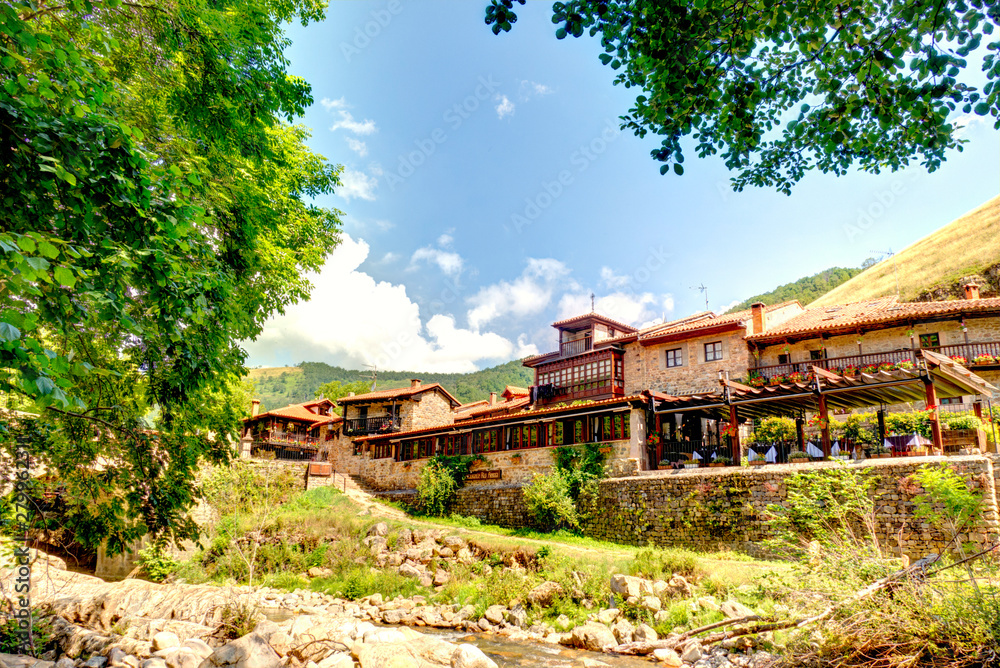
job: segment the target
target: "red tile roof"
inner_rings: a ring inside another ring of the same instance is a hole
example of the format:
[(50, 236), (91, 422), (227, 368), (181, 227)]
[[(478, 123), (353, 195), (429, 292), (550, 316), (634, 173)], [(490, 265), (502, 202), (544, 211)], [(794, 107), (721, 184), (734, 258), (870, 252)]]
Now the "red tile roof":
[(560, 327), (572, 324), (583, 320), (592, 319), (628, 332), (634, 332), (638, 331), (636, 328), (596, 313), (595, 311), (587, 314), (581, 315), (555, 322), (551, 325), (554, 327)]
[(445, 395), (455, 408), (462, 404), (438, 383), (434, 383), (426, 385), (410, 386), (401, 388), (382, 390), (337, 399), (338, 404), (373, 402), (397, 399), (406, 399), (418, 394), (429, 391), (436, 391)]
[[(640, 341), (686, 333), (696, 333), (702, 330), (710, 330), (727, 326), (740, 326), (752, 318), (752, 309), (748, 309), (716, 316), (713, 312), (702, 312), (694, 317), (655, 326), (642, 331), (639, 336)], [(796, 299), (765, 307), (765, 313), (798, 303)]]
[(444, 430), (463, 431), (471, 427), (492, 423), (503, 424), (520, 419), (539, 417), (546, 417), (556, 414), (590, 409), (603, 406), (632, 403), (639, 401), (648, 403), (647, 395), (640, 394), (623, 397), (595, 401), (585, 404), (547, 408), (521, 412), (513, 415), (495, 416), (465, 421), (453, 424), (443, 424), (435, 426), (401, 432), (363, 436), (352, 440), (365, 441), (395, 439)]
[(295, 404), (265, 412), (249, 418), (244, 418), (244, 421), (257, 420), (267, 417), (278, 417), (300, 421), (311, 422), (313, 426), (326, 423), (339, 421), (343, 419), (341, 416), (320, 414), (310, 411), (307, 406), (315, 406), (329, 400), (315, 400), (301, 404)]
[(793, 335), (855, 328), (872, 325), (893, 326), (940, 316), (980, 313), (1000, 313), (1000, 298), (969, 300), (955, 300), (932, 302), (900, 302), (893, 296), (862, 302), (811, 308), (787, 321), (764, 332), (747, 337), (749, 341), (764, 341), (782, 338)]
[(504, 391), (501, 396), (507, 397), (524, 396), (528, 396), (530, 393), (529, 389), (515, 386), (507, 385)]
[(521, 396), (511, 400), (490, 404), (486, 401), (486, 405), (473, 408), (455, 416), (456, 421), (461, 421), (480, 418), (488, 415), (509, 413), (524, 409), (530, 404), (530, 400), (528, 396)]

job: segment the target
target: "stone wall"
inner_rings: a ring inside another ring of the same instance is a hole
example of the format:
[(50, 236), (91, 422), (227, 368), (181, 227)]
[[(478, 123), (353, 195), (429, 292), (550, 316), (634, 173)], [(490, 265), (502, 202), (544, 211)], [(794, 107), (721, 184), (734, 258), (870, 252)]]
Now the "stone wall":
[[(796, 473), (841, 465), (836, 463), (817, 463), (808, 465), (775, 465), (762, 467), (713, 469), (654, 472), (637, 477), (603, 480), (599, 486), (599, 494), (589, 509), (591, 518), (585, 529), (586, 534), (599, 539), (638, 544), (652, 543), (662, 546), (683, 546), (704, 549), (736, 548), (751, 553), (762, 553), (762, 542), (771, 536), (772, 527), (767, 518), (767, 505), (786, 503), (785, 479)], [(915, 515), (914, 497), (922, 490), (909, 477), (919, 466), (931, 462), (953, 466), (974, 490), (981, 492), (984, 498), (984, 522), (981, 527), (962, 536), (963, 541), (982, 547), (995, 543), (1000, 537), (996, 492), (1000, 476), (1000, 456), (969, 456), (949, 458), (919, 458), (872, 460), (866, 463), (878, 478), (876, 497), (877, 534), (884, 550), (891, 553), (919, 557), (944, 547), (944, 537)]]
[[(625, 395), (632, 395), (647, 389), (675, 394), (693, 393), (719, 390), (719, 373), (728, 371), (732, 378), (739, 378), (745, 374), (749, 364), (749, 352), (741, 332), (699, 337), (683, 341), (646, 346), (635, 343), (627, 345), (624, 356), (625, 372)], [(705, 343), (722, 341), (723, 360), (705, 362)], [(678, 348), (683, 351), (683, 365), (678, 367), (666, 368), (666, 351)]]
[(401, 419), (401, 431), (431, 427), (441, 425), (452, 424), (454, 420), (451, 403), (441, 392), (432, 391), (416, 395), (413, 399), (403, 402), (400, 415)]

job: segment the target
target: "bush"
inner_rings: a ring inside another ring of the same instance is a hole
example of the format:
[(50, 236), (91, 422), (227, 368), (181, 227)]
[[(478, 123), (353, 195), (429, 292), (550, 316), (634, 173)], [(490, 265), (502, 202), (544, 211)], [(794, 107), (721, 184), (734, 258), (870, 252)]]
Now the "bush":
[(794, 420), (790, 418), (778, 417), (767, 417), (756, 424), (753, 434), (752, 433), (748, 442), (763, 443), (771, 443), (779, 441), (788, 441), (796, 439), (796, 425)]
[(223, 607), (221, 614), (222, 621), (216, 632), (224, 639), (231, 640), (240, 638), (250, 633), (256, 628), (261, 614), (257, 605), (248, 599), (240, 600), (235, 598), (228, 601)]
[(977, 416), (971, 415), (957, 415), (944, 417), (943, 421), (948, 429), (979, 429), (983, 427), (983, 422)]
[(426, 514), (439, 517), (445, 515), (455, 495), (457, 484), (450, 470), (438, 462), (432, 460), (427, 463), (421, 471), (417, 489), (417, 496), (419, 500), (421, 510)]
[(180, 564), (174, 557), (165, 552), (162, 545), (157, 544), (152, 544), (139, 551), (139, 564), (152, 582), (162, 582), (176, 571)]
[(526, 506), (537, 527), (544, 531), (553, 531), (560, 528), (578, 529), (579, 521), (575, 505), (570, 494), (570, 482), (566, 474), (558, 469), (547, 475), (536, 475), (531, 484), (522, 489)]

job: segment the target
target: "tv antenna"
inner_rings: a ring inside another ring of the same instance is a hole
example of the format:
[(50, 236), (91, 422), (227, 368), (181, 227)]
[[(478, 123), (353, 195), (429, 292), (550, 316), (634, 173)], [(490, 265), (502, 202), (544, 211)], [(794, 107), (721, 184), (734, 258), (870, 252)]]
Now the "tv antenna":
[(705, 300), (705, 308), (708, 312), (709, 308), (708, 289), (703, 283), (698, 286), (691, 286), (690, 289), (694, 289), (698, 290), (703, 293)]
[(898, 279), (898, 270), (894, 252), (890, 247), (887, 251), (871, 250), (869, 252), (878, 254), (881, 256), (879, 262), (886, 256), (892, 258), (896, 290), (896, 295), (898, 300), (900, 293)]
[(370, 375), (371, 383), (370, 391), (374, 392), (376, 390), (377, 380), (377, 365), (371, 364), (372, 365), (367, 364), (363, 365), (370, 369), (371, 369)]

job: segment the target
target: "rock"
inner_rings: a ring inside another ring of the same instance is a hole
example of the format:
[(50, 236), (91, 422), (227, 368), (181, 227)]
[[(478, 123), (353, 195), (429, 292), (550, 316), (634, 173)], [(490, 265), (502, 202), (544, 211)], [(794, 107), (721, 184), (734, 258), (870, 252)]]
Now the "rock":
[[(74, 668), (75, 664), (74, 660), (66, 656), (64, 656), (55, 663), (55, 668)], [(0, 659), (0, 665), (7, 665), (3, 661), (1, 656)], [(113, 648), (117, 650), (122, 651), (118, 648)]]
[[(119, 647), (113, 647), (108, 653), (107, 658), (109, 666), (119, 666), (127, 655), (125, 651)], [(57, 668), (58, 668), (58, 661), (57, 663)]]
[(419, 578), (423, 575), (422, 571), (411, 562), (407, 561), (400, 566), (398, 570), (399, 574), (409, 577)]
[(204, 668), (228, 666), (234, 666), (238, 668), (278, 668), (281, 664), (279, 656), (267, 643), (261, 634), (253, 632), (216, 649), (202, 664)]
[(162, 631), (153, 635), (151, 648), (153, 652), (180, 646), (180, 640), (176, 634), (168, 631)]
[(644, 596), (641, 601), (641, 605), (642, 607), (655, 613), (661, 609), (661, 602), (659, 598), (655, 596)]
[(315, 578), (328, 577), (332, 575), (333, 571), (328, 568), (314, 567), (308, 568), (307, 575), (311, 578)]
[(602, 609), (597, 615), (597, 621), (606, 625), (611, 625), (620, 615), (620, 610), (616, 608)]
[(647, 580), (633, 576), (621, 574), (613, 574), (610, 583), (612, 592), (627, 598), (630, 597), (640, 597), (644, 595), (652, 595), (652, 590), (651, 583)]
[(744, 605), (734, 600), (727, 600), (720, 605), (720, 609), (726, 618), (730, 618), (730, 619), (756, 615), (755, 611)]
[(714, 597), (709, 596), (697, 598), (697, 602), (699, 606), (705, 609), (713, 611), (719, 611), (720, 607)]
[(397, 549), (404, 549), (410, 546), (413, 541), (413, 535), (410, 529), (404, 528), (399, 533), (395, 545)]
[(658, 640), (658, 635), (652, 627), (646, 624), (641, 624), (633, 631), (633, 638), (635, 642), (654, 642)]
[(615, 622), (611, 629), (620, 644), (630, 642), (632, 642), (635, 628), (631, 622), (627, 618), (622, 617)]
[(354, 662), (350, 654), (341, 652), (337, 652), (330, 655), (320, 661), (316, 666), (316, 668), (354, 668)]
[(483, 616), (492, 624), (501, 624), (504, 620), (505, 607), (501, 605), (494, 605), (487, 608)]
[(405, 612), (400, 610), (387, 610), (383, 612), (381, 616), (383, 623), (393, 625), (399, 624), (405, 615)]
[(93, 656), (83, 663), (84, 668), (104, 668), (108, 661), (106, 657), (100, 656)]
[(678, 574), (674, 574), (669, 581), (666, 592), (669, 596), (686, 598), (693, 595), (693, 587), (684, 577)]
[(446, 641), (428, 636), (420, 636), (402, 643), (367, 645), (361, 645), (357, 655), (362, 668), (429, 668), (433, 666), (450, 666), (456, 646)]
[(663, 623), (669, 620), (670, 616), (668, 612), (662, 609), (661, 611), (654, 613), (654, 621), (659, 624), (659, 623)]
[(584, 624), (576, 627), (572, 630), (572, 643), (576, 647), (593, 651), (604, 651), (605, 648), (615, 646), (618, 644), (612, 631), (605, 625), (595, 622), (588, 622)]
[(471, 551), (466, 547), (461, 547), (457, 553), (457, 557), (460, 561), (465, 562), (469, 562), (473, 560), (473, 556)]
[(429, 574), (425, 572), (419, 576), (419, 581), (421, 586), (427, 588), (434, 586), (434, 580)]
[(693, 639), (682, 646), (680, 656), (681, 660), (687, 663), (694, 663), (701, 659), (703, 651), (699, 641)]
[(530, 604), (537, 607), (546, 607), (551, 606), (555, 598), (563, 594), (564, 590), (561, 584), (551, 581), (546, 581), (535, 587), (528, 593), (527, 598)]
[(447, 572), (442, 569), (438, 569), (434, 574), (433, 583), (434, 586), (442, 586), (446, 584), (451, 580), (450, 576)]
[(556, 628), (566, 631), (571, 625), (571, 620), (564, 614), (560, 614), (555, 621)]
[(527, 613), (522, 605), (518, 604), (512, 607), (506, 614), (506, 619), (511, 625), (523, 628), (527, 623)]
[(451, 668), (498, 668), (497, 664), (476, 647), (469, 644), (460, 644), (451, 656)]
[(388, 533), (388, 525), (383, 522), (378, 522), (369, 528), (366, 536), (380, 536), (385, 537)]
[(367, 644), (407, 642), (407, 638), (400, 630), (388, 628), (376, 628), (369, 631), (364, 634), (363, 642)]
[(199, 639), (188, 639), (182, 644), (182, 648), (190, 650), (203, 659), (206, 658), (212, 654), (213, 650), (207, 643)]
[(684, 664), (681, 658), (674, 650), (666, 648), (660, 648), (653, 651), (652, 656), (664, 666), (668, 666), (672, 668), (678, 668)]
[(136, 657), (131, 655), (127, 655), (123, 660), (121, 665), (130, 668), (140, 668), (140, 660)]
[(198, 668), (206, 657), (202, 657), (191, 650), (183, 648), (176, 648), (164, 657), (168, 668)]
[(460, 550), (466, 546), (465, 541), (461, 538), (457, 536), (447, 536), (441, 541), (445, 546), (451, 549), (456, 552)]
[(166, 663), (162, 657), (152, 657), (142, 661), (139, 668), (166, 668)]

